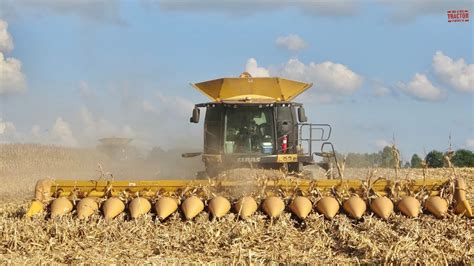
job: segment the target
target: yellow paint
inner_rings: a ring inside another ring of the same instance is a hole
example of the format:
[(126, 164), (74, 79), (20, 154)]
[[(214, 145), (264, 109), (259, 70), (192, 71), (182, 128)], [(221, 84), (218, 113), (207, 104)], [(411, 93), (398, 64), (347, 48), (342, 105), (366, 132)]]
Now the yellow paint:
[(278, 155), (277, 156), (277, 161), (278, 163), (282, 163), (297, 162), (297, 154), (280, 154)]
[(44, 208), (43, 203), (37, 200), (33, 200), (26, 214), (27, 217), (31, 217), (42, 212), (43, 212)]
[(310, 88), (313, 84), (275, 77), (264, 77), (260, 78), (244, 77), (240, 77), (238, 78), (223, 78), (192, 84), (191, 85), (214, 101), (218, 102), (219, 101), (231, 100), (236, 101), (251, 101), (266, 100), (270, 99), (274, 101), (290, 101), (303, 92)]
[[(88, 197), (104, 197), (108, 191), (113, 196), (117, 196), (125, 190), (131, 195), (138, 193), (142, 196), (147, 197), (155, 197), (158, 192), (162, 193), (167, 192), (175, 192), (187, 187), (213, 187), (221, 189), (230, 189), (240, 187), (257, 187), (261, 184), (256, 180), (237, 180), (233, 179), (225, 180), (200, 180), (176, 179), (174, 180), (138, 180), (134, 181), (78, 180), (55, 180), (53, 185), (49, 194), (54, 197), (69, 196), (75, 191), (76, 195), (81, 198)], [(307, 191), (312, 188), (317, 188), (321, 191), (329, 191), (333, 189), (339, 190), (358, 189), (362, 189), (363, 181), (355, 179), (336, 180), (321, 179), (317, 180), (301, 179), (283, 179), (281, 180), (268, 180), (266, 184), (266, 190), (268, 194), (272, 194), (275, 190), (293, 191), (296, 186), (303, 191)], [(428, 179), (424, 181), (420, 180), (401, 180), (401, 186), (406, 187), (410, 190), (416, 192), (425, 187), (428, 191), (432, 191), (430, 195), (439, 195), (438, 190), (448, 181), (443, 179)], [(379, 179), (373, 184), (372, 188), (381, 196), (386, 195), (386, 188), (393, 186), (393, 180)]]

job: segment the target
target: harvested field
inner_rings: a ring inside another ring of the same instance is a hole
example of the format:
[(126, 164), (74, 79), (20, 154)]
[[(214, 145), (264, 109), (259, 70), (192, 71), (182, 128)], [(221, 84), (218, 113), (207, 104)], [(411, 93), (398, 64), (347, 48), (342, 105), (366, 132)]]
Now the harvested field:
[[(474, 260), (474, 220), (452, 216), (439, 220), (426, 213), (415, 219), (409, 219), (397, 213), (386, 222), (368, 212), (360, 222), (350, 219), (345, 215), (337, 215), (333, 221), (326, 220), (314, 211), (303, 224), (286, 214), (273, 222), (260, 212), (247, 221), (238, 220), (235, 214), (230, 214), (219, 220), (210, 220), (207, 213), (203, 212), (194, 221), (183, 221), (177, 212), (168, 220), (162, 223), (152, 215), (131, 221), (123, 214), (112, 221), (106, 221), (97, 215), (86, 221), (77, 220), (71, 215), (52, 220), (40, 215), (32, 219), (23, 218), (31, 197), (36, 180), (48, 176), (55, 178), (75, 178), (88, 179), (97, 177), (97, 164), (101, 163), (106, 171), (113, 172), (116, 178), (142, 178), (140, 174), (148, 175), (157, 169), (143, 166), (135, 172), (120, 172), (128, 166), (139, 166), (138, 162), (116, 165), (107, 158), (93, 150), (79, 150), (32, 145), (14, 146), (0, 145), (0, 164), (0, 262), (13, 264), (46, 263), (215, 263), (223, 264), (252, 263), (382, 263), (386, 262), (405, 263), (451, 263), (472, 264)], [(458, 175), (465, 177), (468, 184), (468, 196), (473, 203), (474, 169), (456, 169)], [(369, 169), (345, 169), (346, 178), (365, 178)], [(451, 169), (428, 169), (427, 176), (447, 178), (453, 174)], [(400, 174), (401, 178), (418, 178), (422, 176), (421, 170), (403, 169)], [(374, 177), (385, 176), (393, 177), (394, 171), (390, 169), (375, 169)], [(315, 169), (313, 174), (320, 179), (325, 174)]]

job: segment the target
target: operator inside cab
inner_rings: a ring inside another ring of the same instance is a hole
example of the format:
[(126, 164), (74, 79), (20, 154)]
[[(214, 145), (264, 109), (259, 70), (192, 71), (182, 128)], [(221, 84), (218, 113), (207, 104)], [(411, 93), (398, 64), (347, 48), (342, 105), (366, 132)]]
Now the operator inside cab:
[(271, 127), (270, 122), (272, 121), (268, 115), (269, 115), (264, 108), (245, 108), (246, 110), (242, 110), (244, 108), (240, 108), (239, 112), (228, 112), (227, 123), (227, 133), (226, 144), (233, 146), (227, 148), (227, 153), (231, 153), (230, 151), (237, 153), (272, 153), (272, 146)]

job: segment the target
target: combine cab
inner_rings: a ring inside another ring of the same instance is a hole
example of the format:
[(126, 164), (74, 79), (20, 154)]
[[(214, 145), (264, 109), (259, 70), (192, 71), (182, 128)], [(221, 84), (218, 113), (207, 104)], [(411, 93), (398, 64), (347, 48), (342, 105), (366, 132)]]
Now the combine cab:
[[(202, 157), (207, 173), (210, 177), (215, 177), (220, 171), (238, 167), (267, 168), (279, 169), (283, 167), (292, 172), (301, 172), (304, 165), (316, 164), (313, 158), (312, 147), (314, 142), (322, 142), (321, 148), (330, 147), (329, 152), (318, 152), (317, 155), (334, 155), (333, 145), (328, 141), (331, 133), (331, 127), (327, 124), (313, 124), (307, 123), (307, 118), (302, 104), (290, 101), (313, 85), (281, 78), (253, 78), (247, 73), (243, 73), (240, 78), (225, 78), (192, 84), (197, 89), (212, 99), (212, 102), (197, 104), (194, 109), (190, 121), (198, 124), (200, 115), (200, 108), (206, 109), (204, 124), (204, 150)], [(182, 154), (187, 157), (202, 155), (199, 153)]]
[[(272, 219), (279, 217), (285, 210), (290, 212), (298, 219), (304, 219), (313, 211), (330, 220), (342, 210), (353, 219), (360, 219), (369, 210), (382, 219), (390, 219), (395, 210), (410, 218), (418, 217), (422, 211), (428, 212), (439, 218), (454, 214), (472, 217), (473, 213), (466, 196), (466, 185), (463, 179), (455, 177), (448, 179), (432, 179), (426, 178), (415, 180), (405, 179), (347, 180), (342, 178), (335, 180), (302, 179), (298, 176), (281, 175), (273, 177), (260, 175), (235, 176), (230, 174), (206, 180), (184, 180), (178, 177), (174, 180), (134, 181), (95, 180), (91, 181), (46, 179), (36, 182), (35, 197), (26, 215), (33, 216), (46, 210), (51, 218), (72, 214), (84, 220), (92, 215), (101, 213), (106, 219), (113, 219), (125, 211), (132, 220), (153, 211), (157, 219), (162, 220), (179, 211), (184, 219), (192, 219), (206, 208), (212, 217), (220, 218), (232, 210), (238, 217), (245, 219), (260, 210)], [(196, 104), (190, 122), (199, 123), (200, 109), (206, 108), (204, 127), (204, 153), (189, 153), (182, 156), (188, 157), (201, 155), (210, 176), (215, 177), (220, 170), (244, 166), (268, 168), (286, 167), (290, 170), (300, 172), (303, 165), (314, 164), (313, 155), (329, 157), (334, 155), (333, 145), (328, 141), (332, 127), (324, 124), (309, 124), (302, 105), (291, 100), (309, 88), (310, 84), (279, 78), (253, 78), (246, 72), (238, 78), (222, 78), (192, 85), (211, 98), (213, 102)], [(313, 142), (320, 142), (321, 150), (312, 152)]]

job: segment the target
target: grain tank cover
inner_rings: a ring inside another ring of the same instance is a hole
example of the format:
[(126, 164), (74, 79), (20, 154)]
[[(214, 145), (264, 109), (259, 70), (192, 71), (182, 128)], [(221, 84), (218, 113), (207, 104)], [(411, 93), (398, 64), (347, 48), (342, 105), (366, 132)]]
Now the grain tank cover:
[(251, 77), (249, 73), (244, 72), (238, 78), (223, 78), (192, 84), (191, 85), (203, 93), (214, 101), (218, 102), (225, 101), (250, 101), (254, 100), (261, 101), (290, 101), (303, 92), (312, 86), (312, 83), (305, 83), (297, 81), (276, 77)]

